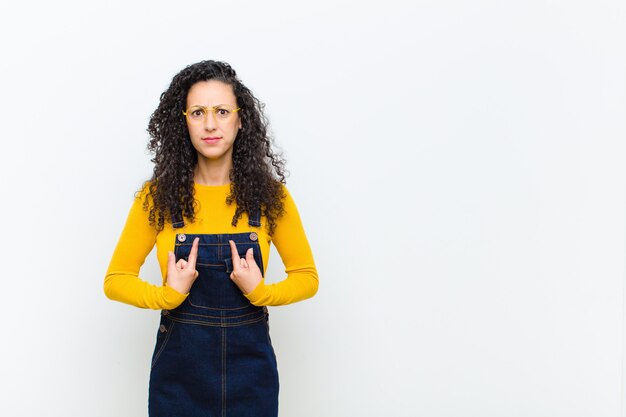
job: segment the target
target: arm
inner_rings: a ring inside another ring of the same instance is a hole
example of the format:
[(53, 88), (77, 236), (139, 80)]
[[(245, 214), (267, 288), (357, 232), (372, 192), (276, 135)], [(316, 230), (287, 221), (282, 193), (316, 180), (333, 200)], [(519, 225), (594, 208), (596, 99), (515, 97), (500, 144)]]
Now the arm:
[(155, 244), (157, 233), (156, 229), (149, 225), (148, 212), (143, 210), (142, 204), (148, 187), (145, 187), (140, 196), (136, 197), (132, 205), (122, 232), (107, 270), (104, 282), (104, 292), (108, 298), (142, 308), (159, 309), (171, 309), (180, 305), (186, 296), (166, 285), (160, 286), (154, 285), (139, 278), (139, 271), (147, 256), (151, 251)]
[(266, 285), (263, 279), (251, 293), (245, 295), (251, 303), (258, 306), (271, 305), (275, 306), (289, 304), (309, 298), (315, 295), (318, 289), (318, 274), (310, 247), (296, 206), (287, 188), (283, 185), (286, 196), (284, 201), (285, 207), (285, 213), (277, 222), (272, 240), (278, 251), (285, 267), (286, 278), (278, 283)]

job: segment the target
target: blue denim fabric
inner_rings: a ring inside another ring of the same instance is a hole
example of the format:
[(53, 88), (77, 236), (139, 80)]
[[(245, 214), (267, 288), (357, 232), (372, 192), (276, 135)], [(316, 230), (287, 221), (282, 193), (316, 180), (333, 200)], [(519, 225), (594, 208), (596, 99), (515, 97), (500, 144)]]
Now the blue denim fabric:
[[(255, 259), (260, 269), (264, 270), (258, 238), (253, 228), (260, 226), (260, 212), (255, 212), (249, 220), (250, 232), (231, 234), (177, 234), (175, 245), (176, 260), (187, 259), (194, 239), (200, 237), (196, 267), (199, 274), (184, 302), (174, 310), (162, 310), (152, 361), (149, 388), (149, 417), (276, 417), (278, 413), (278, 399), (279, 383), (276, 359), (269, 334), (269, 315), (267, 308), (252, 305), (231, 280), (232, 262), (229, 240), (235, 241), (240, 256), (244, 256), (249, 247), (253, 248)], [(175, 228), (184, 227), (184, 222), (173, 222)]]

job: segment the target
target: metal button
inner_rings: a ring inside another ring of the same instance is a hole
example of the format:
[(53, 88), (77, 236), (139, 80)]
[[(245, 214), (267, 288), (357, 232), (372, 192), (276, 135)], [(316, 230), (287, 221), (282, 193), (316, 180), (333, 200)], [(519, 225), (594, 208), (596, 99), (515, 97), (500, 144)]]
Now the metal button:
[(162, 315), (167, 316), (169, 313), (169, 311), (167, 310), (163, 310), (162, 313)]
[(256, 232), (251, 232), (249, 236), (250, 240), (255, 241), (259, 240), (258, 239), (258, 236)]
[(166, 325), (161, 324), (159, 328), (160, 332), (166, 332), (167, 330), (165, 326)]
[(177, 238), (179, 242), (184, 242), (186, 239), (186, 235), (184, 234), (178, 234)]

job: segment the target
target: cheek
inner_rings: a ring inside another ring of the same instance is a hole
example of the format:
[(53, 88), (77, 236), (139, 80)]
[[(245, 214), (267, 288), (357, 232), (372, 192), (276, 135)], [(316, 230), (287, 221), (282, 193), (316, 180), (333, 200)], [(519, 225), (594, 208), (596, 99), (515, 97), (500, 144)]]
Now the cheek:
[(187, 126), (189, 134), (192, 139), (198, 138), (201, 133), (202, 133), (201, 129), (198, 128), (198, 126), (191, 126), (189, 125)]

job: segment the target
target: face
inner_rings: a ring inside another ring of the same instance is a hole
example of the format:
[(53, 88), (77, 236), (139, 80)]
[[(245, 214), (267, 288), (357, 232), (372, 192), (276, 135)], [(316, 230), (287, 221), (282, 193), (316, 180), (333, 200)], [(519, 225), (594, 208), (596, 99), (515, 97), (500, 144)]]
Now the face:
[[(238, 130), (242, 127), (239, 112), (233, 112), (227, 118), (223, 118), (223, 113), (215, 115), (209, 110), (203, 121), (191, 122), (188, 116), (186, 120), (188, 129), (192, 144), (197, 151), (199, 160), (202, 158), (213, 161), (221, 161), (226, 160), (232, 162), (232, 149)], [(233, 109), (237, 108), (237, 101), (231, 86), (220, 81), (214, 80), (196, 82), (188, 92), (186, 103), (186, 110), (196, 106), (203, 106), (210, 109), (215, 106), (224, 105), (229, 106)]]

